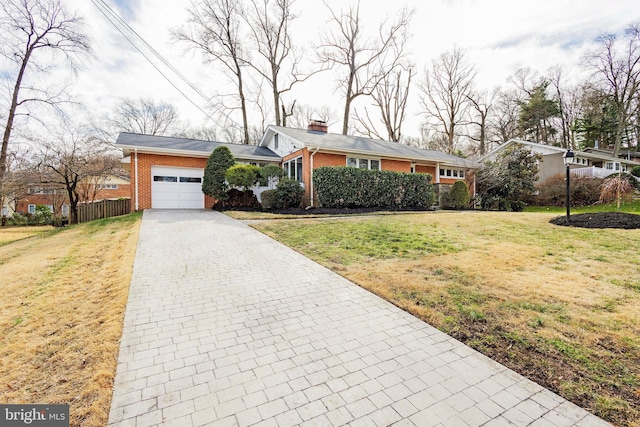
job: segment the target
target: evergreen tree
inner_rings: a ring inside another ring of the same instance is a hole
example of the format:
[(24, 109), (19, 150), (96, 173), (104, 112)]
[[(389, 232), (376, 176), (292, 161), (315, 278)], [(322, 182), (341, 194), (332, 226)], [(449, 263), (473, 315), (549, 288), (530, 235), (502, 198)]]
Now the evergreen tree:
[(228, 147), (224, 146), (218, 146), (212, 153), (209, 158), (206, 166), (202, 184), (202, 189), (203, 193), (218, 200), (225, 200), (228, 198), (227, 191), (228, 187), (225, 176), (227, 169), (234, 165), (235, 161), (233, 155)]

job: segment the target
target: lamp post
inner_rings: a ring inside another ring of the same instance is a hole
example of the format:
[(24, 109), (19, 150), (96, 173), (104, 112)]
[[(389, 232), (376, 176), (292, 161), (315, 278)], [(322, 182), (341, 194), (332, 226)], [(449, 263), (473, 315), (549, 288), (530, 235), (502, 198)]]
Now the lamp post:
[(568, 149), (563, 156), (563, 162), (566, 167), (566, 222), (568, 226), (570, 219), (570, 165), (574, 162), (575, 156), (572, 150)]

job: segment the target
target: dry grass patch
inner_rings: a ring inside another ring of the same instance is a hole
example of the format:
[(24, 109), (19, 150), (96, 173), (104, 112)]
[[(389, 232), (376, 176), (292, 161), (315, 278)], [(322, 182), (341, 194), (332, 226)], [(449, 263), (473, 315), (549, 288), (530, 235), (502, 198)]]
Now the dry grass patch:
[(55, 228), (48, 226), (39, 226), (37, 227), (34, 226), (30, 227), (0, 227), (0, 247), (11, 242), (27, 238), (32, 236), (41, 234), (49, 232)]
[(473, 213), (469, 212), (386, 216), (351, 219), (262, 222), (254, 226), (493, 358), (609, 421), (625, 426), (639, 426), (640, 412), (640, 254), (640, 230), (599, 230), (558, 227), (547, 222), (554, 215), (535, 213)]
[(0, 400), (4, 403), (70, 403), (71, 425), (99, 426), (107, 423), (124, 313), (137, 241), (140, 215), (132, 215), (75, 226), (44, 236), (17, 241), (0, 247), (0, 275), (3, 279), (2, 310), (0, 317), (0, 376), (3, 380), (0, 386)]

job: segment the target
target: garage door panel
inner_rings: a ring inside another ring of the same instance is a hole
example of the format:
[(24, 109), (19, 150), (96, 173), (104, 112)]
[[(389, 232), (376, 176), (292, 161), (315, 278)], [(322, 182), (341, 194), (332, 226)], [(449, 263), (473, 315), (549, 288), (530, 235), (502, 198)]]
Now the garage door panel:
[(174, 168), (162, 167), (152, 167), (152, 208), (165, 209), (200, 209), (204, 208), (204, 195), (201, 188), (201, 182), (204, 171), (200, 169)]

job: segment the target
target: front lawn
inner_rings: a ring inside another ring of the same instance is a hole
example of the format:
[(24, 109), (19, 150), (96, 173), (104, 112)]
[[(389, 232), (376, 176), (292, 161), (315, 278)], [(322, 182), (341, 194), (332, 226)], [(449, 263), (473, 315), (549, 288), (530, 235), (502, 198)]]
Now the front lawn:
[(640, 230), (584, 229), (554, 226), (548, 222), (555, 214), (487, 212), (441, 212), (331, 219), (309, 219), (257, 222), (254, 227), (288, 245), (489, 356), (605, 419), (619, 425), (640, 426)]
[[(66, 403), (70, 405), (70, 425), (103, 426), (107, 424), (123, 321), (138, 233), (140, 213), (92, 222), (47, 232), (0, 246), (0, 280), (2, 287), (0, 318), (0, 402), (11, 404), (40, 403), (45, 404)], [(10, 229), (0, 229), (0, 236), (5, 236)]]

